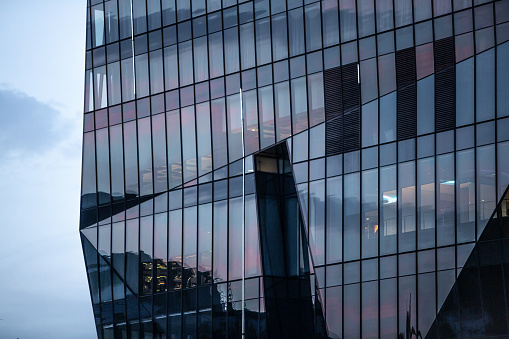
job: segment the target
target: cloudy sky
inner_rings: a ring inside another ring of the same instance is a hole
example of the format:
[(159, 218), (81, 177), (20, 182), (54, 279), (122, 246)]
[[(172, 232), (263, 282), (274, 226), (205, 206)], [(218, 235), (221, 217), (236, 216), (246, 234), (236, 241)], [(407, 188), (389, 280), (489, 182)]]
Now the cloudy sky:
[(95, 334), (92, 311), (78, 231), (80, 182), (86, 0), (0, 0), (0, 161), (0, 339), (21, 338), (93, 338)]

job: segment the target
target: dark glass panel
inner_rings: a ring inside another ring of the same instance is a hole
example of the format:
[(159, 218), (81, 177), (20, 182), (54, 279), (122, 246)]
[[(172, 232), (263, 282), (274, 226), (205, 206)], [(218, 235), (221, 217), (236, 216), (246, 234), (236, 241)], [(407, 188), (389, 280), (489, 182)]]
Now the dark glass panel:
[(169, 211), (168, 246), (168, 266), (169, 264), (168, 279), (169, 289), (181, 289), (183, 281), (182, 270), (182, 210)]
[(127, 220), (126, 225), (126, 289), (127, 287), (126, 293), (127, 295), (132, 294), (138, 295), (138, 285), (139, 263), (139, 224), (138, 226), (139, 219), (136, 219)]
[(362, 147), (365, 147), (375, 145), (378, 143), (378, 101), (376, 100), (372, 102), (363, 106), (362, 109)]

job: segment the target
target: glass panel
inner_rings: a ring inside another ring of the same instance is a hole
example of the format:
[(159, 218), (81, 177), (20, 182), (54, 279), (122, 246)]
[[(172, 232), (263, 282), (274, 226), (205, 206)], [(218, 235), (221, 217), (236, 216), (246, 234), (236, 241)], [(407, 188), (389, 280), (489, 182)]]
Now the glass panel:
[(245, 240), (246, 244), (245, 251), (245, 267), (246, 277), (257, 276), (261, 274), (261, 261), (259, 237), (258, 221), (256, 207), (256, 200), (255, 195), (250, 195), (246, 197), (245, 206), (245, 217), (246, 227)]
[(143, 54), (135, 57), (136, 83), (136, 98), (141, 98), (149, 95), (149, 85), (148, 54)]
[(395, 253), (397, 244), (396, 242), (397, 236), (396, 237), (397, 227), (397, 201), (396, 178), (396, 166), (389, 166), (380, 169), (380, 195), (381, 193), (380, 201), (381, 205), (380, 214), (380, 224), (381, 228), (380, 239), (380, 255)]
[(140, 218), (140, 249), (141, 267), (140, 269), (143, 275), (142, 280), (142, 294), (148, 294), (152, 293), (153, 287), (152, 288), (153, 276), (153, 264), (152, 260), (153, 256), (153, 217), (151, 216)]
[(228, 74), (233, 73), (239, 71), (239, 48), (238, 31), (237, 27), (235, 27), (224, 31), (224, 44), (225, 66), (225, 73)]
[(244, 92), (242, 100), (243, 104), (243, 111), (245, 122), (244, 130), (245, 146), (245, 154), (249, 154), (259, 150), (258, 120), (258, 114), (257, 93), (256, 89)]
[(495, 56), (494, 49), (489, 50), (476, 56), (476, 120), (477, 122), (495, 118)]
[(132, 0), (131, 6), (132, 6), (133, 19), (133, 24), (134, 34), (137, 35), (143, 33), (147, 31), (146, 12), (146, 4), (145, 0)]
[(284, 13), (272, 17), (272, 32), (273, 54), (273, 60), (275, 61), (287, 58), (288, 56), (288, 46), (287, 27), (286, 14)]
[(197, 220), (197, 206), (184, 208), (183, 231), (183, 266), (184, 270), (183, 277), (183, 287), (188, 288), (197, 286)]
[(92, 32), (93, 40), (92, 38), (93, 47), (97, 47), (105, 44), (105, 28), (104, 13), (103, 4), (99, 4), (91, 8), (92, 14)]
[(309, 5), (305, 7), (306, 38), (306, 51), (309, 52), (318, 49), (322, 48), (321, 20), (320, 4), (316, 2), (315, 4)]
[(378, 213), (378, 169), (362, 172), (362, 241), (361, 245), (362, 251), (362, 258), (373, 257), (378, 255), (378, 236), (379, 232)]
[(457, 214), (456, 218), (457, 236), (457, 242), (475, 241), (475, 155), (474, 150), (467, 150), (456, 154), (456, 180)]
[(274, 143), (275, 142), (274, 119), (274, 111), (273, 90), (272, 86), (268, 86), (258, 89), (258, 105), (260, 125), (260, 146), (262, 149)]
[(360, 173), (354, 173), (345, 176), (344, 183), (344, 260), (352, 260), (360, 258), (360, 181)]
[(182, 182), (182, 166), (181, 153), (180, 122), (180, 114), (179, 110), (175, 110), (167, 113), (166, 127), (167, 133), (168, 166), (169, 184), (170, 189), (174, 187), (179, 186)]
[(209, 57), (210, 77), (213, 78), (218, 76), (222, 76), (224, 74), (223, 61), (223, 47), (222, 32), (211, 34), (208, 36), (209, 42)]
[(110, 145), (111, 167), (111, 183), (112, 199), (115, 200), (124, 199), (124, 167), (123, 150), (122, 129), (122, 125), (116, 125), (111, 127), (110, 128)]
[(108, 130), (107, 128), (105, 128), (96, 131), (97, 172), (97, 189), (99, 201), (99, 204), (111, 203), (110, 186), (110, 169)]
[(168, 247), (168, 254), (169, 268), (170, 266), (168, 281), (169, 285), (169, 289), (181, 289), (182, 287), (182, 214), (182, 210), (169, 211)]
[(319, 72), (308, 76), (308, 92), (309, 114), (310, 126), (314, 126), (324, 121), (325, 119), (324, 99), (323, 78), (323, 73)]
[(509, 60), (509, 43), (505, 43), (497, 47), (497, 64), (496, 68), (497, 90), (497, 117), (505, 116), (509, 116), (509, 96), (503, 94), (505, 93), (509, 93), (509, 65), (503, 60)]
[(435, 109), (434, 105), (435, 99), (435, 87), (434, 85), (435, 79), (434, 75), (428, 77), (417, 82), (417, 131), (418, 135), (434, 132), (435, 128)]
[(167, 260), (168, 238), (168, 220), (167, 213), (159, 213), (154, 216), (154, 255), (156, 272), (156, 292), (163, 292), (167, 290), (167, 273), (168, 265)]
[(344, 316), (344, 338), (360, 338), (360, 316), (361, 312), (360, 297), (360, 284), (353, 284), (344, 286), (344, 302), (343, 306), (344, 310), (343, 312)]
[(378, 99), (372, 102), (363, 106), (362, 107), (362, 118), (361, 120), (362, 124), (362, 147), (366, 147), (378, 144)]
[(356, 19), (356, 0), (339, 0), (340, 16), (340, 24), (341, 42), (346, 42), (357, 38)]
[(254, 28), (254, 23), (249, 23), (244, 25), (240, 26), (240, 46), (241, 62), (241, 66), (242, 70), (250, 68), (255, 66), (255, 51)]
[(474, 90), (475, 86), (474, 75), (474, 57), (457, 64), (456, 65), (456, 126), (461, 126), (475, 122), (474, 121), (474, 102), (475, 96)]
[(490, 145), (481, 148), (477, 148), (477, 156), (476, 160), (477, 164), (477, 223), (478, 226), (477, 235), (479, 238), (485, 226), (495, 209), (496, 205), (496, 189), (495, 156), (495, 149), (494, 145)]
[(293, 133), (295, 134), (304, 130), (308, 128), (307, 105), (306, 80), (305, 76), (300, 78), (294, 79), (291, 82), (291, 92), (292, 96), (291, 100), (292, 106), (292, 117)]
[(420, 249), (433, 247), (435, 244), (435, 163), (434, 158), (426, 158), (417, 161), (417, 180), (418, 184), (417, 189), (418, 223), (418, 248)]
[[(131, 25), (131, 0), (118, 0), (119, 19), (120, 35), (120, 39), (125, 39), (123, 38), (131, 37), (132, 32)], [(109, 1), (112, 2), (114, 1)]]
[(211, 101), (212, 130), (213, 146), (213, 156), (214, 170), (226, 164), (227, 162), (227, 152), (226, 129), (226, 123), (225, 106), (224, 99), (223, 98)]
[(374, 0), (361, 0), (357, 2), (359, 34), (359, 37), (367, 36), (375, 33)]
[(182, 120), (182, 147), (183, 165), (183, 169), (184, 183), (196, 178), (197, 173), (196, 152), (195, 121), (195, 117), (194, 106), (189, 106), (181, 110)]
[(148, 116), (147, 118), (139, 119), (138, 122), (138, 138), (139, 160), (139, 172), (140, 192), (140, 196), (148, 195), (153, 193), (152, 162), (152, 151), (150, 118)]
[(136, 126), (136, 121), (132, 121), (124, 124), (124, 150), (125, 172), (125, 178), (126, 198), (132, 198), (138, 196), (138, 161), (137, 157), (138, 151), (137, 139)]
[(164, 48), (164, 62), (165, 80), (165, 84), (166, 90), (172, 89), (178, 87), (178, 73), (177, 50), (177, 46), (176, 45)]
[(214, 211), (213, 218), (213, 265), (214, 269), (213, 276), (215, 282), (220, 281), (227, 281), (227, 261), (228, 255), (226, 243), (227, 243), (228, 233), (228, 214), (227, 216), (228, 208), (227, 201), (221, 201), (219, 202), (215, 202), (213, 207)]
[(399, 220), (399, 229), (401, 233), (399, 239), (399, 251), (415, 250), (415, 245), (416, 237), (415, 233), (416, 229), (416, 186), (415, 188), (416, 167), (415, 162), (411, 161), (403, 164), (399, 164), (398, 182), (399, 190), (398, 198)]
[(292, 135), (291, 127), (290, 104), (290, 89), (289, 82), (285, 81), (274, 85), (275, 104), (276, 122), (276, 141), (282, 140)]
[(154, 192), (156, 193), (163, 192), (167, 190), (167, 168), (166, 157), (167, 153), (166, 151), (165, 114), (159, 114), (152, 117), (153, 152), (154, 180)]
[(376, 8), (377, 30), (379, 32), (381, 32), (392, 29), (394, 24), (393, 17), (393, 4), (391, 0), (376, 0)]
[(117, 104), (121, 102), (121, 90), (120, 67), (120, 62), (116, 62), (107, 65), (108, 77), (108, 99), (109, 105), (113, 105)]
[[(242, 198), (229, 199), (229, 203), (228, 242), (228, 252), (229, 256), (228, 269), (228, 279), (231, 280), (242, 278), (242, 242), (243, 235), (242, 230)], [(224, 246), (223, 242), (222, 246)]]
[(323, 39), (324, 47), (335, 45), (339, 43), (339, 32), (338, 9), (338, 0), (323, 0), (322, 3), (322, 13), (323, 35)]
[(83, 143), (83, 147), (82, 186), (81, 190), (82, 200), (82, 209), (90, 207), (93, 207), (97, 205), (96, 174), (95, 147), (95, 141), (94, 132), (84, 133)]
[(230, 162), (235, 160), (241, 158), (242, 154), (242, 136), (241, 132), (242, 125), (241, 125), (240, 102), (240, 97), (237, 93), (237, 95), (232, 95), (227, 98), (227, 107), (228, 129), (228, 148), (229, 160)]
[(150, 90), (151, 94), (159, 93), (164, 91), (163, 68), (163, 61), (162, 50), (158, 50), (150, 53)]
[(203, 37), (193, 40), (194, 50), (194, 70), (195, 82), (203, 81), (208, 79), (208, 60), (207, 41), (207, 37)]
[(94, 91), (95, 105), (95, 109), (98, 109), (107, 107), (107, 85), (106, 66), (101, 66), (103, 67), (94, 68)]
[(362, 333), (364, 338), (378, 338), (378, 296), (379, 298), (378, 289), (378, 281), (371, 281), (373, 282), (363, 283), (362, 286), (362, 309)]
[(271, 48), (271, 38), (270, 21), (269, 17), (255, 22), (256, 30), (256, 48), (257, 64), (260, 65), (271, 62), (271, 57), (272, 53)]
[(288, 18), (289, 40), (289, 45), (290, 57), (295, 56), (305, 52), (304, 37), (303, 8), (299, 8), (288, 12)]
[(438, 157), (436, 166), (437, 178), (436, 186), (437, 192), (437, 245), (441, 246), (455, 243), (454, 242), (454, 231), (455, 213), (454, 209), (455, 205), (455, 197), (454, 188), (455, 184), (454, 177), (454, 154), (447, 154)]
[(313, 258), (314, 265), (321, 265), (325, 263), (325, 180), (320, 180), (309, 183), (309, 238), (310, 236), (309, 243), (310, 248)]
[(192, 46), (192, 41), (187, 41), (179, 44), (179, 72), (180, 86), (185, 86), (193, 83), (193, 69)]
[(212, 171), (212, 159), (211, 140), (210, 117), (210, 111), (209, 102), (205, 102), (196, 106), (196, 113), (197, 121), (200, 121), (197, 125), (198, 149), (198, 174), (199, 176), (211, 171)]

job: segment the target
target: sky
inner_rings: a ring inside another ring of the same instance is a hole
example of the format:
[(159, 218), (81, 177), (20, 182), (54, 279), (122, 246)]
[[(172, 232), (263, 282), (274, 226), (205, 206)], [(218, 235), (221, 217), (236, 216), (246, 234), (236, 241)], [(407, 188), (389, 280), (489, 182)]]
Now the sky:
[(79, 234), (79, 213), (84, 71), (86, 0), (0, 0), (0, 258), (0, 339), (91, 338), (96, 337), (92, 310)]

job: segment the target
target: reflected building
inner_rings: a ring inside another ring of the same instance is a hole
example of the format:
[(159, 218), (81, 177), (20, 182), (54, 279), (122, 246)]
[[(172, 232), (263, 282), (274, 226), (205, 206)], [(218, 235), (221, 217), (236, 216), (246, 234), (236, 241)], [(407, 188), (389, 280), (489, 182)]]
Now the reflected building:
[(504, 338), (509, 336), (509, 52), (509, 0), (94, 0), (88, 0), (82, 183), (80, 230), (98, 338), (406, 338)]

